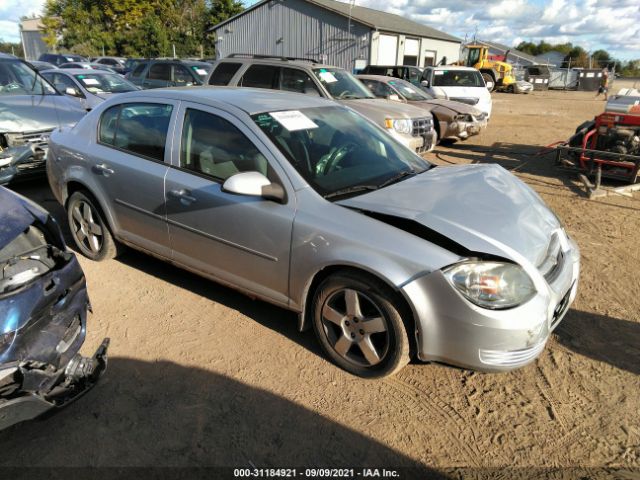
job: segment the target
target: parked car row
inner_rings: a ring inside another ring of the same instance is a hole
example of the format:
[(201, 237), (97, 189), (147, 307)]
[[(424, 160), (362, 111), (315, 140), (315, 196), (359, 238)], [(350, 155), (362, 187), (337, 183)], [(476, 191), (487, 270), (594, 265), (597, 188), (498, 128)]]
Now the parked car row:
[[(116, 95), (105, 94), (108, 73), (52, 70), (43, 73), (62, 89), (62, 74), (81, 93), (104, 97), (87, 112), (74, 104), (64, 112), (83, 112), (62, 122), (62, 100), (69, 101), (16, 57), (0, 57), (0, 73), (12, 76), (5, 87), (8, 99), (29, 95), (56, 114), (48, 147), (46, 167), (51, 190), (67, 212), (72, 238), (81, 253), (97, 262), (117, 256), (125, 245), (147, 252), (202, 275), (298, 313), (300, 329), (312, 328), (328, 357), (345, 370), (364, 377), (380, 377), (399, 371), (412, 357), (489, 371), (503, 371), (524, 365), (538, 356), (575, 297), (579, 270), (579, 250), (554, 215), (531, 189), (497, 165), (438, 167), (419, 156), (435, 142), (434, 114), (443, 136), (464, 136), (457, 123), (481, 126), (483, 112), (470, 105), (421, 97), (413, 84), (379, 76), (362, 76), (363, 81), (379, 82), (393, 93), (376, 98), (362, 82), (342, 69), (305, 60), (241, 55), (218, 62), (205, 83), (216, 86), (138, 90)], [(36, 109), (20, 111), (21, 122), (4, 130), (3, 158), (15, 169), (12, 158), (24, 152), (26, 132), (15, 132)], [(156, 60), (136, 66), (149, 73)], [(183, 70), (174, 62), (172, 75)]]

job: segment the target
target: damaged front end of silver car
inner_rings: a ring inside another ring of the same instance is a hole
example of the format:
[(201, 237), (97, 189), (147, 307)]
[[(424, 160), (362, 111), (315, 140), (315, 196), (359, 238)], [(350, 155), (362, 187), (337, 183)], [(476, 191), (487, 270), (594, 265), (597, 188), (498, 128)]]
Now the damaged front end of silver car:
[(32, 144), (11, 147), (3, 146), (0, 138), (0, 185), (4, 185), (10, 182), (19, 174), (28, 169), (33, 169), (44, 165), (46, 152)]

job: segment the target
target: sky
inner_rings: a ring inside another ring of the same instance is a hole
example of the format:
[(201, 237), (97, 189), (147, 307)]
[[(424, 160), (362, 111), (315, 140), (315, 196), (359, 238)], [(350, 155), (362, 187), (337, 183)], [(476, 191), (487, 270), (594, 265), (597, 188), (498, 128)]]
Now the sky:
[[(523, 41), (558, 43), (571, 42), (589, 50), (606, 49), (615, 57), (625, 60), (640, 59), (640, 0), (495, 0), (491, 2), (472, 0), (355, 0), (357, 5), (387, 11), (433, 27), (462, 38), (472, 38), (476, 30), (478, 38), (514, 46)], [(18, 24), (20, 16), (40, 13), (45, 0), (0, 0), (0, 40), (19, 42)], [(244, 0), (247, 7), (259, 0)]]

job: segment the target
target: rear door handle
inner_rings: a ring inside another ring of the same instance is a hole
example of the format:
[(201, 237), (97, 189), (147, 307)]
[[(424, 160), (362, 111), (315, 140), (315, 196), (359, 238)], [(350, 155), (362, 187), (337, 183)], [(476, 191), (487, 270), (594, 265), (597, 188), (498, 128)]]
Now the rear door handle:
[(190, 191), (185, 189), (179, 190), (171, 190), (168, 192), (168, 196), (180, 200), (181, 203), (186, 206), (190, 205), (192, 203), (196, 202), (196, 198), (192, 196)]
[(103, 163), (104, 164), (98, 164), (94, 166), (95, 170), (101, 173), (105, 176), (107, 177), (115, 173), (115, 171), (107, 166), (107, 165)]

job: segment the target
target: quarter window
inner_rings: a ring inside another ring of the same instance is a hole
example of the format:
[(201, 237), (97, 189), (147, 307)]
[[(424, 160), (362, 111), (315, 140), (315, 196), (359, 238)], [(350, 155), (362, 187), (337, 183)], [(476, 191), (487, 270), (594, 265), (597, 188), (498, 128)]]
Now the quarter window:
[(283, 68), (281, 74), (281, 89), (287, 91), (315, 96), (320, 96), (320, 93), (313, 81), (308, 74), (300, 70), (287, 68)]
[(279, 67), (277, 67), (266, 65), (252, 65), (244, 74), (241, 80), (240, 85), (244, 87), (262, 88), (269, 89), (277, 89), (278, 81), (278, 73)]
[(257, 171), (267, 175), (268, 165), (266, 159), (255, 146), (241, 131), (228, 121), (216, 115), (189, 108), (186, 113), (182, 135), (180, 164), (182, 168), (210, 176), (216, 179), (223, 181), (234, 174), (245, 171)]
[(167, 63), (157, 63), (152, 65), (149, 72), (148, 77), (150, 79), (156, 80), (171, 81), (171, 65)]
[(131, 153), (159, 161), (164, 161), (166, 138), (172, 111), (172, 105), (139, 103), (119, 105), (110, 108), (103, 113), (100, 121), (99, 138), (101, 142)]
[(225, 63), (220, 63), (211, 76), (208, 84), (213, 85), (221, 86), (228, 85), (232, 78), (238, 70), (242, 64), (238, 63), (224, 62)]
[(194, 84), (195, 80), (191, 74), (188, 69), (181, 65), (173, 65), (174, 71), (174, 82), (177, 84)]
[(133, 77), (137, 77), (141, 76), (143, 72), (146, 67), (146, 63), (142, 63), (138, 65), (132, 73), (131, 76)]

